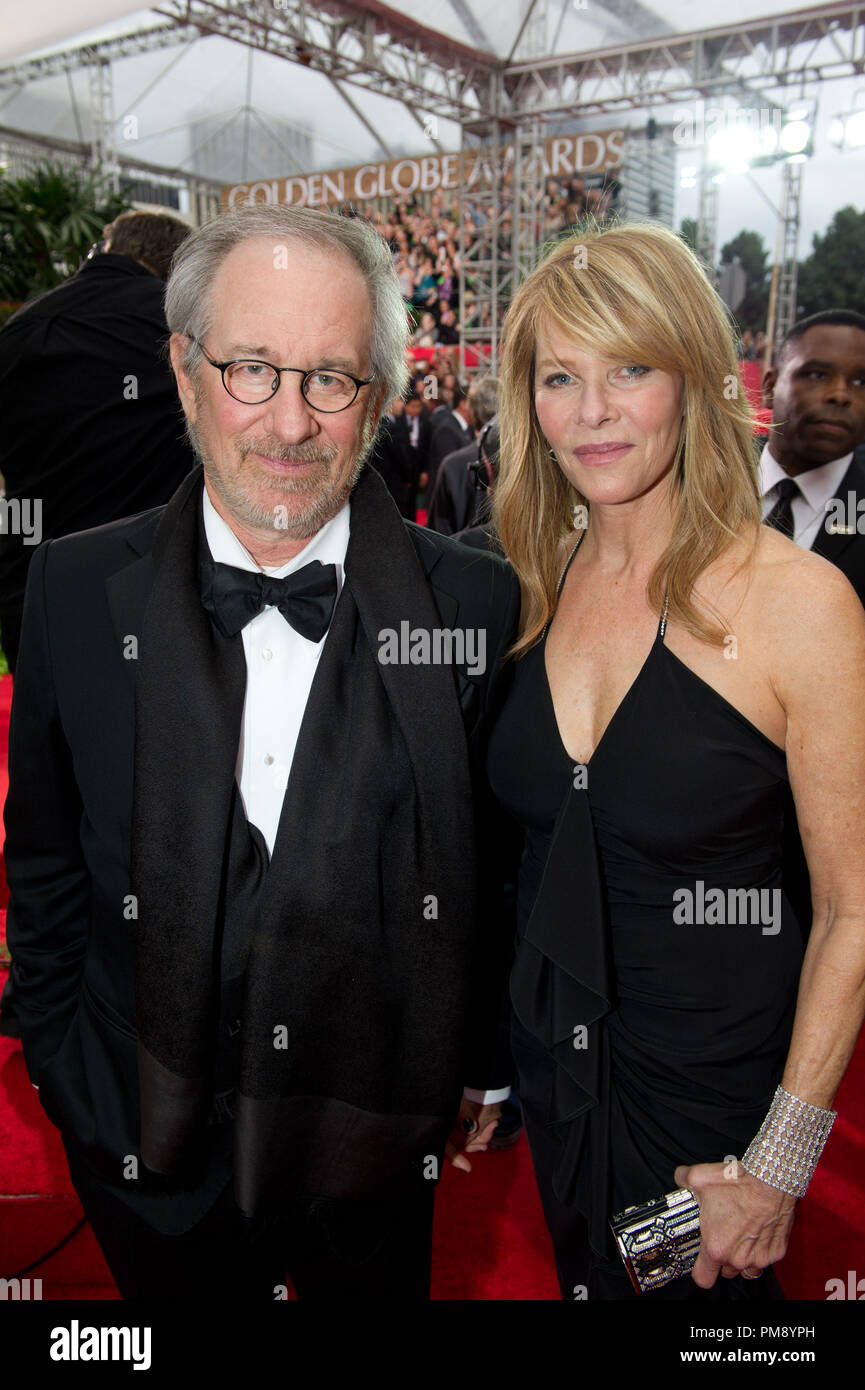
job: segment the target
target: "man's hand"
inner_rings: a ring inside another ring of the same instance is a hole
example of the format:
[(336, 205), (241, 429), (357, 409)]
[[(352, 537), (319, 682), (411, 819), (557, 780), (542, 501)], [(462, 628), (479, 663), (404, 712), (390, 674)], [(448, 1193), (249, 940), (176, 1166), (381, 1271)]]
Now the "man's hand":
[(712, 1288), (720, 1271), (722, 1277), (731, 1278), (745, 1271), (748, 1278), (759, 1277), (763, 1270), (783, 1257), (786, 1252), (795, 1209), (796, 1199), (750, 1175), (735, 1160), (725, 1163), (681, 1165), (675, 1170), (674, 1180), (677, 1186), (690, 1189), (698, 1200), (700, 1211), (701, 1244), (692, 1277), (701, 1288)]
[(493, 1135), (502, 1111), (501, 1104), (481, 1105), (463, 1097), (457, 1121), (445, 1148), (445, 1156), (454, 1167), (471, 1173), (471, 1165), (464, 1154), (486, 1150)]

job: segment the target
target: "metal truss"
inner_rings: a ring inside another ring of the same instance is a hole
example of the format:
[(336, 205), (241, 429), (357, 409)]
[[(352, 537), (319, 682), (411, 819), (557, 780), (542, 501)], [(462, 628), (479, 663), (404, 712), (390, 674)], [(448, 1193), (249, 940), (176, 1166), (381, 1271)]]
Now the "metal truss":
[(696, 252), (702, 263), (705, 273), (713, 284), (717, 284), (717, 274), (715, 266), (717, 251), (717, 236), (719, 201), (719, 188), (713, 177), (714, 172), (704, 161), (700, 168), (699, 181), (699, 193), (696, 244)]
[(865, 4), (858, 0), (829, 4), (782, 16), (686, 34), (672, 35), (588, 53), (513, 63), (503, 73), (510, 120), (540, 116), (549, 119), (645, 108), (661, 103), (683, 102), (734, 88), (754, 94), (782, 91), (787, 84), (860, 76), (865, 58)]
[(613, 113), (730, 92), (747, 95), (781, 93), (789, 84), (859, 76), (865, 65), (865, 3), (861, 0), (842, 0), (777, 17), (683, 34), (671, 34), (587, 53), (545, 57), (538, 55), (505, 64), (492, 53), (459, 43), (373, 1), (321, 0), (314, 7), (303, 0), (166, 0), (152, 12), (165, 22), (140, 31), (0, 67), (0, 90), (71, 71), (96, 58), (111, 61), (216, 34), (324, 73), (334, 81), (349, 83), (413, 105), (416, 109), (456, 121), (506, 118), (513, 121)]
[(782, 251), (780, 260), (778, 291), (773, 338), (775, 344), (779, 345), (793, 326), (797, 317), (798, 247), (802, 182), (805, 162), (789, 163), (784, 164), (783, 175), (782, 225)]
[(494, 55), (456, 42), (378, 4), (346, 3), (330, 0), (312, 6), (305, 0), (167, 0), (152, 11), (168, 23), (135, 33), (0, 68), (0, 88), (69, 71), (97, 57), (110, 61), (204, 36), (220, 36), (315, 70), (340, 83), (349, 83), (401, 101), (409, 101), (421, 110), (455, 121), (473, 117), (488, 109), (490, 80), (502, 64)]
[(116, 190), (118, 186), (119, 169), (116, 150), (113, 93), (112, 70), (110, 62), (102, 57), (88, 63), (91, 123), (91, 163)]

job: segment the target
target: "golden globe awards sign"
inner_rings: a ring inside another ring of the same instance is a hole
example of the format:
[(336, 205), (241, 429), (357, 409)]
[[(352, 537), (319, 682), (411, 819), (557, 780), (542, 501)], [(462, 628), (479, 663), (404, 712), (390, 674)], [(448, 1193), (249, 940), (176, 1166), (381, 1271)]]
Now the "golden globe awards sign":
[[(398, 203), (421, 194), (456, 192), (460, 179), (460, 159), (458, 154), (435, 154), (327, 171), (224, 186), (221, 191), (221, 205), (227, 209), (260, 202), (318, 206), (340, 203), (360, 203), (379, 198)], [(536, 148), (544, 176), (559, 180), (573, 176), (592, 175), (621, 168), (624, 128), (611, 131), (552, 137)], [(488, 156), (484, 153), (465, 157), (465, 184), (467, 191), (481, 182), (491, 184), (493, 173)], [(507, 173), (514, 160), (513, 146), (506, 146), (501, 172)]]

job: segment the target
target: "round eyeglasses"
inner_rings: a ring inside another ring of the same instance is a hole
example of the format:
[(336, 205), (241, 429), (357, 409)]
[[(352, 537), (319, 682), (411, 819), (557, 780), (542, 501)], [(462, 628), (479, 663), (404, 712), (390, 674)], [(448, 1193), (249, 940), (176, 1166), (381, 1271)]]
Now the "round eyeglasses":
[(206, 352), (201, 342), (191, 335), (187, 335), (197, 344), (208, 363), (220, 371), (225, 390), (239, 402), (254, 405), (265, 403), (277, 392), (284, 371), (302, 375), (301, 391), (308, 404), (318, 412), (334, 413), (344, 410), (353, 404), (361, 388), (370, 384), (375, 378), (358, 379), (345, 372), (322, 367), (309, 370), (278, 366), (256, 359), (242, 359), (223, 362), (214, 361)]

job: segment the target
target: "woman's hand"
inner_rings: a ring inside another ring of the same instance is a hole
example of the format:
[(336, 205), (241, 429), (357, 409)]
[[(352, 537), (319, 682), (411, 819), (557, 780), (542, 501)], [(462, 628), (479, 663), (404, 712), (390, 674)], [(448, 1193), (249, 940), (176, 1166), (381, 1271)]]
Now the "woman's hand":
[(471, 1172), (471, 1165), (464, 1154), (486, 1150), (493, 1135), (502, 1111), (501, 1104), (482, 1105), (463, 1097), (457, 1121), (445, 1149), (445, 1156), (453, 1166), (467, 1172)]
[(719, 1274), (728, 1279), (746, 1271), (746, 1277), (758, 1277), (765, 1268), (782, 1258), (786, 1252), (796, 1204), (795, 1198), (748, 1174), (736, 1160), (726, 1162), (676, 1167), (674, 1179), (677, 1186), (690, 1189), (697, 1199), (700, 1209), (701, 1242), (698, 1258), (692, 1272), (693, 1279), (701, 1288), (712, 1288)]

